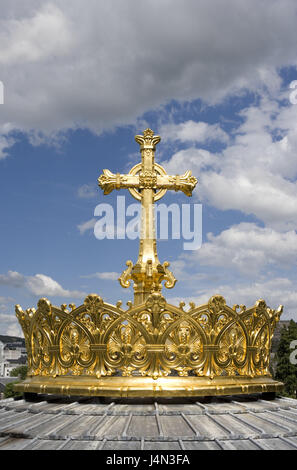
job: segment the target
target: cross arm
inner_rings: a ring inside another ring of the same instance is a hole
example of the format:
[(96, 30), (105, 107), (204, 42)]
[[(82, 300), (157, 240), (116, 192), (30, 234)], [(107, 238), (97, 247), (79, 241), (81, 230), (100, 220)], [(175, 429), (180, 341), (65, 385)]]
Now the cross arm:
[(104, 169), (102, 174), (99, 176), (98, 181), (99, 186), (103, 189), (105, 195), (111, 193), (114, 189), (129, 188), (135, 188), (139, 187), (139, 179), (137, 175), (129, 175), (131, 174), (124, 175), (119, 173), (113, 174), (110, 170)]
[(197, 178), (193, 176), (191, 171), (189, 170), (182, 175), (158, 175), (157, 180), (157, 184), (158, 188), (170, 190), (181, 191), (188, 196), (192, 196), (192, 192), (194, 189), (198, 181)]

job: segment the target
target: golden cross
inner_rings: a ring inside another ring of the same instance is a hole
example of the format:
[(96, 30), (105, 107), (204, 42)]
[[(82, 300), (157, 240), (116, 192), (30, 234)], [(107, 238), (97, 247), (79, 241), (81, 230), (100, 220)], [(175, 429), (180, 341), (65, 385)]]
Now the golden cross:
[(115, 189), (127, 188), (134, 198), (141, 202), (141, 235), (138, 260), (134, 266), (131, 260), (126, 262), (127, 268), (119, 278), (121, 285), (126, 288), (130, 286), (130, 280), (134, 281), (134, 305), (141, 305), (152, 292), (162, 292), (162, 281), (165, 281), (165, 287), (170, 288), (174, 287), (176, 280), (174, 276), (168, 269), (169, 264), (166, 260), (162, 265), (158, 258), (156, 244), (154, 210), (154, 203), (162, 198), (168, 190), (182, 191), (190, 197), (197, 183), (197, 179), (188, 171), (183, 175), (169, 176), (163, 167), (155, 162), (155, 147), (161, 140), (160, 136), (155, 135), (151, 129), (146, 129), (142, 135), (138, 135), (134, 138), (140, 146), (141, 157), (142, 161), (133, 167), (128, 174), (113, 173), (105, 169), (98, 179), (99, 186), (104, 190), (104, 194), (108, 194)]

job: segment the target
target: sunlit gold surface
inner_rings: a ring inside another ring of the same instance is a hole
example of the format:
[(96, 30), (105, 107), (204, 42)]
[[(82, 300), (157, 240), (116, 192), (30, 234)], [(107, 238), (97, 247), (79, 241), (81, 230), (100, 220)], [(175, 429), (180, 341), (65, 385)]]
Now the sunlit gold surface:
[(170, 377), (154, 379), (146, 377), (106, 377), (103, 379), (95, 379), (91, 377), (83, 376), (73, 378), (68, 376), (58, 377), (41, 377), (39, 376), (28, 379), (22, 383), (15, 385), (15, 389), (22, 392), (50, 394), (85, 396), (133, 397), (163, 397), (192, 396), (212, 396), (246, 394), (261, 393), (278, 393), (282, 391), (283, 384), (275, 381), (268, 377), (259, 377), (253, 378), (247, 377), (215, 377), (212, 380), (204, 377)]
[(200, 306), (191, 305), (187, 311), (182, 303), (179, 307), (168, 304), (159, 293), (150, 294), (145, 304), (123, 310), (119, 304), (115, 306), (105, 303), (96, 295), (89, 295), (82, 306), (68, 310), (64, 304), (61, 308), (52, 306), (47, 299), (39, 300), (37, 311), (30, 309), (25, 312), (17, 305), (16, 313), (24, 332), (27, 346), (30, 379), (16, 387), (22, 391), (75, 394), (108, 395), (177, 395), (251, 393), (262, 391), (278, 391), (282, 384), (272, 381), (269, 371), (269, 353), (274, 329), (282, 311), (281, 307), (276, 311), (268, 308), (263, 300), (259, 300), (254, 307), (247, 309), (243, 306), (227, 307), (223, 297), (218, 295), (211, 298), (207, 304)]
[(168, 270), (169, 264), (166, 260), (162, 265), (158, 258), (156, 244), (155, 226), (154, 203), (162, 198), (168, 190), (181, 191), (190, 197), (198, 181), (189, 170), (183, 175), (168, 175), (163, 167), (155, 162), (155, 148), (162, 138), (155, 136), (151, 129), (146, 129), (142, 135), (138, 135), (134, 138), (140, 146), (141, 162), (133, 167), (128, 174), (114, 174), (108, 170), (104, 170), (102, 175), (98, 179), (99, 186), (103, 189), (104, 194), (109, 194), (115, 189), (127, 188), (133, 197), (141, 202), (142, 211), (141, 224), (141, 236), (138, 259), (135, 265), (131, 261), (127, 261), (128, 268), (124, 271), (119, 279), (121, 286), (125, 288), (129, 287), (131, 279), (134, 284), (134, 305), (141, 305), (152, 292), (161, 292), (163, 280), (166, 288), (173, 288), (176, 282), (174, 275)]
[(270, 309), (262, 299), (249, 309), (242, 305), (229, 308), (221, 295), (212, 296), (207, 304), (196, 306), (192, 302), (187, 310), (183, 301), (179, 307), (168, 304), (161, 294), (162, 281), (168, 289), (173, 287), (176, 280), (168, 268), (169, 262), (160, 263), (157, 255), (153, 203), (163, 197), (168, 189), (181, 190), (189, 197), (197, 182), (189, 170), (182, 176), (168, 176), (164, 169), (154, 161), (155, 146), (161, 140), (149, 128), (141, 135), (135, 137), (140, 146), (142, 161), (133, 167), (127, 175), (115, 174), (106, 169), (97, 181), (106, 195), (115, 189), (126, 188), (142, 205), (142, 225), (138, 259), (136, 264), (127, 260), (127, 268), (120, 277), (122, 287), (129, 287), (131, 280), (134, 284), (134, 303), (128, 302), (128, 309), (123, 309), (120, 301), (115, 305), (107, 304), (96, 294), (87, 295), (83, 305), (76, 308), (74, 304), (55, 307), (46, 299), (39, 299), (38, 308), (24, 311), (17, 304), (16, 314), (24, 333), (28, 355), (28, 379), (14, 387), (22, 392), (57, 393), (69, 395), (152, 396), (219, 395), (239, 393), (276, 392), (281, 390), (282, 384), (273, 380), (269, 372), (270, 348), (274, 330), (282, 312), (282, 305), (276, 310)]

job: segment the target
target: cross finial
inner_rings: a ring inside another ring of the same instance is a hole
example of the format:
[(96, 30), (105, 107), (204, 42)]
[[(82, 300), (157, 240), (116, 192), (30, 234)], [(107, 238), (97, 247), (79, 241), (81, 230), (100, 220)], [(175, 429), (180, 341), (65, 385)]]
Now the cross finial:
[(143, 133), (143, 135), (136, 135), (135, 138), (136, 142), (140, 144), (140, 145), (144, 147), (149, 148), (151, 147), (155, 149), (155, 146), (161, 141), (161, 137), (157, 135), (154, 135), (154, 131), (153, 131), (149, 128), (147, 128)]

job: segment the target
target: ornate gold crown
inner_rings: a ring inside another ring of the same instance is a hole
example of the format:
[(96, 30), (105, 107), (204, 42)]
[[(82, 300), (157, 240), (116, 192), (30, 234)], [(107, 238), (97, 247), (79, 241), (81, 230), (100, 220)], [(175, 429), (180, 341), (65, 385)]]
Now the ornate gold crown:
[(181, 176), (168, 176), (163, 168), (154, 162), (155, 145), (161, 140), (148, 128), (142, 136), (135, 136), (141, 148), (142, 162), (131, 169), (128, 175), (113, 174), (107, 170), (99, 177), (99, 184), (107, 195), (114, 189), (127, 188), (142, 205), (142, 234), (137, 263), (127, 262), (128, 267), (119, 278), (122, 287), (128, 287), (133, 280), (134, 286), (134, 303), (128, 302), (128, 309), (123, 309), (120, 301), (115, 305), (107, 304), (96, 294), (87, 295), (83, 305), (76, 308), (74, 304), (55, 307), (46, 299), (39, 299), (38, 308), (24, 311), (17, 304), (16, 314), (24, 333), (28, 355), (28, 379), (14, 387), (18, 390), (31, 393), (57, 393), (69, 395), (112, 396), (145, 396), (222, 395), (238, 393), (275, 392), (281, 391), (282, 384), (273, 380), (269, 371), (270, 348), (274, 330), (282, 312), (282, 305), (276, 310), (269, 309), (264, 300), (258, 300), (254, 306), (248, 309), (242, 305), (229, 308), (221, 295), (214, 295), (206, 305), (196, 306), (191, 302), (187, 311), (182, 301), (178, 307), (167, 303), (161, 292), (163, 280), (166, 288), (172, 288), (177, 280), (168, 269), (169, 262), (159, 263), (157, 252), (154, 233), (154, 224), (149, 207), (169, 189), (182, 191), (190, 196), (198, 180), (189, 171)]

